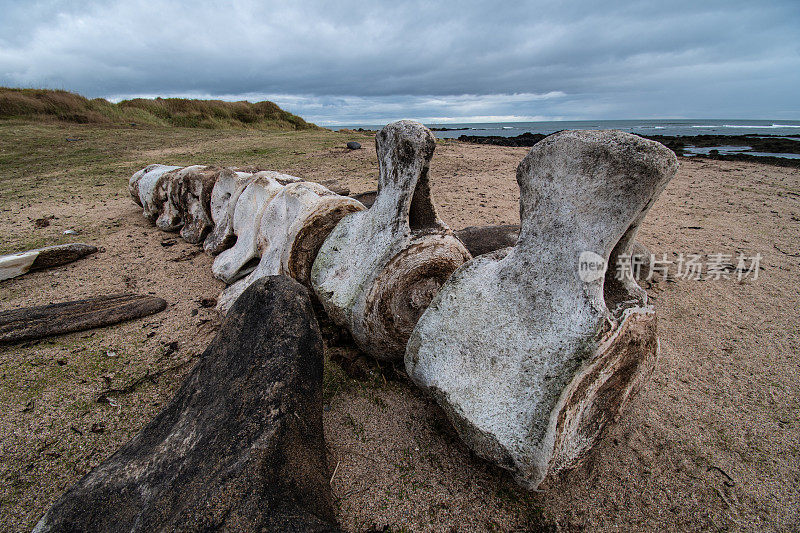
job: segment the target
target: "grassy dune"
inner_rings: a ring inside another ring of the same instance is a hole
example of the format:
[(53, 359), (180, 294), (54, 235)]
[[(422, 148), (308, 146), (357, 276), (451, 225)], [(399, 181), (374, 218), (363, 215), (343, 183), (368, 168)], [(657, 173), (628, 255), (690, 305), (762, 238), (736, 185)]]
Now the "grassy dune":
[(300, 117), (283, 110), (273, 102), (267, 101), (252, 103), (244, 101), (234, 102), (172, 98), (140, 99), (125, 100), (115, 104), (101, 98), (89, 99), (77, 94), (61, 90), (39, 89), (21, 89), (0, 87), (0, 120), (17, 119), (51, 120), (84, 124), (134, 124), (215, 129), (233, 128), (293, 130), (317, 129), (316, 125), (307, 122)]

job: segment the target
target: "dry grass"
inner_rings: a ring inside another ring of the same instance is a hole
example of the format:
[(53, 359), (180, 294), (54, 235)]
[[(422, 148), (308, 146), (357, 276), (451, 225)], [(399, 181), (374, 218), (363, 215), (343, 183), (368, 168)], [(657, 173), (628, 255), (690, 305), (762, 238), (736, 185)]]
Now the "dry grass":
[(234, 128), (295, 130), (316, 129), (316, 125), (308, 123), (300, 117), (283, 110), (273, 102), (265, 101), (255, 103), (171, 98), (141, 99), (126, 100), (115, 104), (101, 98), (89, 99), (77, 94), (61, 90), (4, 88), (0, 86), (0, 119), (21, 119), (55, 120), (83, 124), (135, 124), (215, 129)]

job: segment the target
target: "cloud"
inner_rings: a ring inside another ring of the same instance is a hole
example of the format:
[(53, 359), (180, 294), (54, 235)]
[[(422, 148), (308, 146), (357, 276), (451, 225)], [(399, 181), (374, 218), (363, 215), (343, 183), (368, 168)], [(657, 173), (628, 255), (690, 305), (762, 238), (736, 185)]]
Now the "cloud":
[(311, 120), (326, 123), (367, 123), (400, 117), (435, 118), (462, 121), (479, 117), (614, 118), (680, 117), (800, 118), (800, 105), (793, 93), (800, 84), (800, 3), (793, 0), (763, 4), (742, 1), (672, 2), (523, 2), (500, 4), (481, 2), (272, 2), (237, 0), (226, 4), (206, 1), (0, 1), (0, 85), (67, 88), (90, 96), (171, 95), (253, 100), (266, 96)]

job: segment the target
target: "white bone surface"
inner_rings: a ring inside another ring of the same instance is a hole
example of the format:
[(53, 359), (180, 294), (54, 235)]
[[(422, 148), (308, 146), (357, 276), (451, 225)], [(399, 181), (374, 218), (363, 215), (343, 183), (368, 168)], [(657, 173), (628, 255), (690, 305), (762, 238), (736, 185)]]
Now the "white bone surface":
[[(640, 222), (677, 169), (676, 155), (659, 143), (617, 131), (567, 131), (549, 136), (535, 145), (519, 166), (516, 177), (520, 188), (522, 230), (515, 248), (478, 257), (459, 268), (440, 290), (416, 325), (408, 344), (405, 362), (411, 380), (429, 391), (448, 416), (464, 441), (479, 455), (513, 472), (518, 483), (533, 489), (549, 474), (577, 463), (595, 443), (605, 425), (617, 415), (654, 366), (657, 349), (654, 313), (646, 301), (646, 293), (633, 281), (617, 282), (613, 277), (617, 256), (630, 252)], [(577, 272), (582, 252), (592, 252), (610, 264), (612, 272), (584, 282)]]
[(455, 269), (471, 256), (438, 218), (430, 198), (428, 171), (435, 144), (434, 135), (421, 124), (407, 120), (389, 124), (378, 133), (376, 141), (380, 171), (378, 191), (374, 204), (366, 211), (347, 216), (340, 222), (324, 243), (313, 266), (311, 281), (315, 292), (333, 321), (348, 328), (361, 349), (380, 359), (402, 358), (408, 336), (416, 320), (439, 287)]
[(182, 168), (181, 167), (156, 164), (147, 166), (141, 176), (138, 172), (134, 174), (129, 182), (129, 189), (138, 193), (139, 200), (138, 202), (143, 208), (143, 215), (154, 222), (159, 217), (163, 203), (166, 201), (166, 192), (163, 188), (163, 178), (166, 173)]
[(229, 173), (225, 173), (220, 176), (213, 188), (210, 206), (214, 227), (212, 231), (206, 238), (203, 245), (206, 252), (213, 255), (218, 254), (228, 248), (234, 243), (236, 238), (233, 226), (233, 216), (238, 198), (245, 188), (252, 180), (252, 173), (234, 171)]
[(281, 274), (291, 276), (308, 285), (307, 277), (319, 245), (344, 215), (364, 209), (363, 205), (351, 198), (338, 195), (318, 183), (308, 182), (297, 182), (286, 185), (269, 203), (261, 216), (257, 244), (260, 260), (258, 266), (247, 276), (225, 289), (221, 295), (217, 307), (224, 314), (246, 288), (261, 277)]
[(251, 272), (255, 267), (254, 259), (259, 258), (258, 236), (263, 214), (271, 201), (283, 188), (285, 183), (290, 183), (301, 180), (295, 177), (268, 171), (262, 171), (253, 175), (250, 182), (240, 194), (235, 205), (233, 216), (233, 230), (236, 236), (236, 243), (230, 248), (219, 254), (212, 265), (212, 271), (215, 277), (227, 283), (231, 283)]

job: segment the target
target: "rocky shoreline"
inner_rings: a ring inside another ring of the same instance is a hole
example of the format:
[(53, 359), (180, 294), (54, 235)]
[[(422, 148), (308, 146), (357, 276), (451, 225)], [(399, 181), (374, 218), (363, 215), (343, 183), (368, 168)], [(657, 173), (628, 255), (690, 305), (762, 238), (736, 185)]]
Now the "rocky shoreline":
[[(748, 147), (755, 152), (800, 154), (800, 136), (739, 135), (735, 136), (714, 135), (679, 136), (641, 135), (643, 137), (660, 142), (672, 150), (679, 156), (696, 157), (730, 161), (741, 161), (763, 163), (780, 166), (800, 168), (800, 159), (793, 159), (777, 156), (755, 156), (744, 153), (724, 154), (712, 149), (709, 154), (693, 154), (686, 148), (705, 148), (725, 146), (737, 146)], [(520, 135), (511, 137), (460, 135), (457, 140), (468, 143), (516, 147), (531, 147), (547, 135), (527, 132)]]

